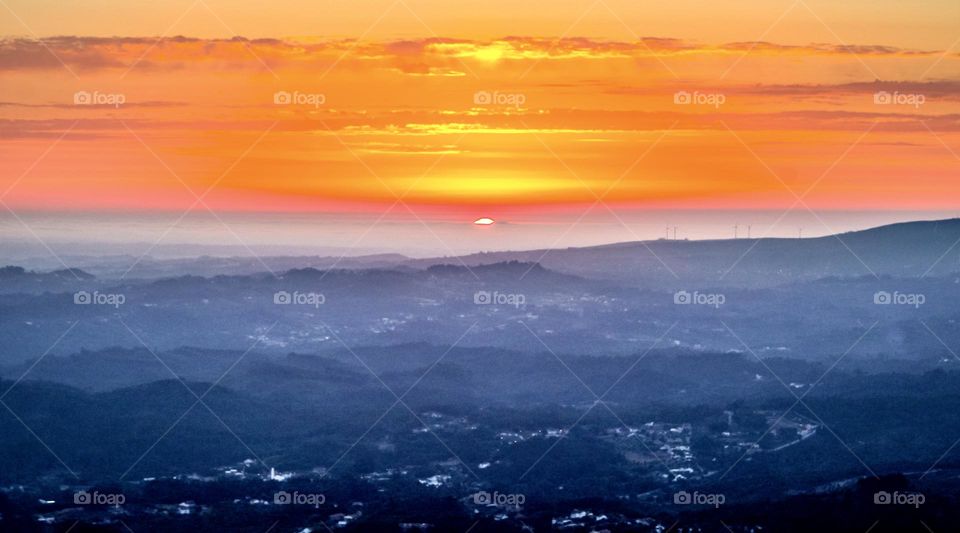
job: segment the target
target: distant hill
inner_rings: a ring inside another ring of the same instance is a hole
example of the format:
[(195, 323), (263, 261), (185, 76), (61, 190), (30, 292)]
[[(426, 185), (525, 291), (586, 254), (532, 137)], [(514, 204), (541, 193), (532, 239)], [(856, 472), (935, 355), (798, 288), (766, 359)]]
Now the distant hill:
[(831, 277), (887, 276), (904, 277), (939, 276), (960, 271), (960, 219), (902, 223), (824, 237), (804, 239), (756, 239), (681, 241), (664, 240), (621, 243), (579, 248), (480, 253), (454, 258), (436, 258), (407, 261), (405, 265), (422, 268), (441, 263), (464, 264), (471, 267), (508, 261), (537, 262), (545, 268), (588, 278), (609, 280), (626, 285), (655, 288), (664, 287), (730, 286), (761, 287)]
[(270, 271), (278, 273), (297, 268), (314, 268), (322, 270), (335, 268), (348, 269), (389, 268), (410, 259), (400, 254), (380, 254), (357, 256), (341, 256), (337, 255), (321, 256), (293, 255), (286, 256), (262, 254), (258, 257), (253, 257), (248, 253), (242, 256), (221, 257), (217, 256), (200, 256), (193, 258), (159, 259), (150, 257), (140, 258), (133, 256), (112, 257), (109, 261), (99, 260), (95, 258), (85, 258), (81, 263), (89, 270), (96, 272), (99, 276), (116, 278), (122, 276), (128, 279), (154, 279), (185, 274), (204, 276), (231, 275), (242, 275)]
[(469, 255), (414, 259), (398, 254), (379, 254), (353, 257), (321, 256), (203, 257), (161, 260), (147, 257), (138, 261), (134, 256), (85, 257), (72, 264), (80, 268), (37, 274), (15, 266), (0, 270), (2, 292), (27, 292), (40, 275), (61, 279), (64, 284), (96, 278), (102, 280), (147, 280), (185, 276), (241, 276), (266, 273), (272, 275), (300, 271), (398, 271), (427, 270), (429, 274), (450, 277), (464, 275), (474, 280), (481, 266), (499, 265), (487, 273), (497, 279), (536, 277), (546, 272), (612, 282), (620, 285), (656, 289), (711, 287), (766, 287), (831, 277), (889, 276), (898, 277), (942, 276), (960, 271), (960, 219), (899, 223), (870, 229), (808, 239), (777, 238), (687, 241), (666, 240), (636, 241), (586, 247), (474, 253)]
[(5, 266), (0, 268), (0, 294), (25, 293), (33, 293), (47, 291), (59, 291), (74, 290), (82, 284), (88, 285), (96, 280), (95, 276), (83, 270), (76, 268), (62, 269), (49, 272), (35, 272), (19, 266)]

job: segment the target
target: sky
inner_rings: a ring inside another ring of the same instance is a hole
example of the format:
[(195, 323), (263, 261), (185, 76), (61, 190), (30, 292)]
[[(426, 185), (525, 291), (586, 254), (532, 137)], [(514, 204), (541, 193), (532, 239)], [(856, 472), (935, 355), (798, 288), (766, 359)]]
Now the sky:
[[(667, 225), (685, 225), (687, 238), (732, 237), (731, 225), (756, 223), (760, 235), (826, 234), (876, 223), (960, 212), (960, 3), (944, 1), (631, 1), (609, 0), (542, 2), (500, 1), (113, 1), (4, 0), (0, 5), (0, 194), (0, 237), (41, 240), (92, 238), (85, 223), (147, 243), (177, 239), (262, 244), (310, 239), (366, 249), (447, 251), (610, 242), (663, 236)], [(498, 224), (481, 235), (469, 226), (478, 217), (492, 217)], [(133, 234), (123, 218), (153, 221)], [(206, 215), (206, 230), (187, 231), (185, 226)]]

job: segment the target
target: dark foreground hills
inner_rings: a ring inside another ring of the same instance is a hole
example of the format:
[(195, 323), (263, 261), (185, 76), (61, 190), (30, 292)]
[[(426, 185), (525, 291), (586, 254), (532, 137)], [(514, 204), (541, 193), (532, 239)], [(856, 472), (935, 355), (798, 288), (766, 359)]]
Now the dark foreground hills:
[(635, 242), (585, 248), (494, 253), (422, 260), (393, 255), (350, 258), (316, 257), (145, 259), (124, 277), (133, 257), (80, 258), (67, 269), (0, 268), (0, 531), (285, 531), (518, 531), (756, 532), (761, 531), (953, 531), (960, 517), (960, 220), (900, 224), (817, 239)]

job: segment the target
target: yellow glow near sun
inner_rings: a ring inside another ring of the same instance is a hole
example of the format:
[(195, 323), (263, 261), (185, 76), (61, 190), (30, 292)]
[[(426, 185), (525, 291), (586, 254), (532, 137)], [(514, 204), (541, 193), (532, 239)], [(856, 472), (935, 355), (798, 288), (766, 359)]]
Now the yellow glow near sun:
[(455, 57), (467, 58), (479, 61), (492, 63), (496, 62), (505, 57), (514, 57), (521, 55), (511, 44), (501, 41), (496, 41), (488, 43), (436, 43), (431, 45), (430, 48), (441, 55), (449, 55)]
[(537, 176), (472, 176), (442, 177), (425, 177), (415, 184), (411, 194), (415, 196), (420, 195), (428, 197), (481, 200), (490, 200), (569, 191), (582, 189), (582, 185), (575, 181), (562, 178)]
[(480, 48), (475, 52), (474, 57), (479, 60), (487, 62), (495, 62), (501, 59), (504, 54), (504, 50), (501, 46), (492, 45)]

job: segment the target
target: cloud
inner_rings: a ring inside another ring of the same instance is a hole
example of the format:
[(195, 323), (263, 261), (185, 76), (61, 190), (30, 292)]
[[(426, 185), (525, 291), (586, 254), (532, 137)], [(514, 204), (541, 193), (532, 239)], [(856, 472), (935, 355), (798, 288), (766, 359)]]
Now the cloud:
[(960, 99), (960, 80), (902, 81), (876, 80), (868, 83), (849, 83), (828, 85), (824, 84), (812, 85), (757, 85), (740, 88), (736, 90), (743, 94), (767, 95), (806, 96), (871, 94), (880, 91), (923, 94), (927, 97), (954, 100)]
[(718, 50), (739, 52), (764, 53), (795, 53), (809, 55), (815, 54), (836, 55), (902, 56), (931, 56), (942, 55), (945, 51), (925, 50), (912, 50), (880, 45), (853, 45), (822, 43), (814, 43), (806, 45), (787, 45), (761, 41), (748, 41), (723, 44), (714, 48)]
[[(796, 100), (811, 99), (820, 97), (835, 98), (869, 95), (882, 91), (916, 94), (922, 94), (929, 100), (956, 101), (960, 100), (960, 80), (936, 80), (924, 81), (902, 80), (875, 80), (871, 82), (860, 82), (833, 84), (733, 84), (722, 86), (722, 92), (728, 96), (747, 96), (756, 98), (769, 97), (788, 97)], [(640, 87), (613, 84), (608, 80), (593, 80), (578, 84), (542, 84), (541, 87), (569, 88), (591, 84), (609, 94), (647, 96), (663, 95), (682, 90), (690, 90), (690, 84), (672, 83)], [(764, 100), (756, 99), (761, 104)]]
[(739, 42), (716, 45), (709, 45), (671, 38), (645, 37), (632, 41), (609, 41), (578, 37), (555, 39), (515, 36), (492, 40), (474, 40), (434, 38), (380, 42), (362, 42), (350, 39), (321, 41), (235, 38), (228, 39), (203, 39), (179, 36), (159, 38), (58, 36), (40, 39), (12, 38), (0, 40), (0, 70), (56, 69), (65, 64), (76, 70), (144, 68), (182, 68), (192, 65), (219, 65), (262, 69), (264, 62), (272, 68), (301, 65), (332, 64), (336, 62), (372, 64), (413, 74), (441, 75), (445, 72), (461, 72), (463, 62), (624, 58), (648, 58), (652, 56), (738, 54), (862, 55), (896, 57), (939, 56), (945, 51), (910, 50), (878, 45), (842, 45), (828, 44), (786, 45), (767, 42)]
[[(56, 103), (52, 102), (38, 103), (11, 102), (7, 101), (0, 101), (0, 108), (6, 107), (19, 108), (67, 109), (76, 110), (85, 108), (79, 108), (75, 103)], [(142, 102), (124, 102), (123, 108), (160, 108), (183, 107), (187, 105), (185, 102), (162, 101), (146, 101)], [(113, 108), (108, 104), (96, 105), (87, 107), (86, 109)]]

